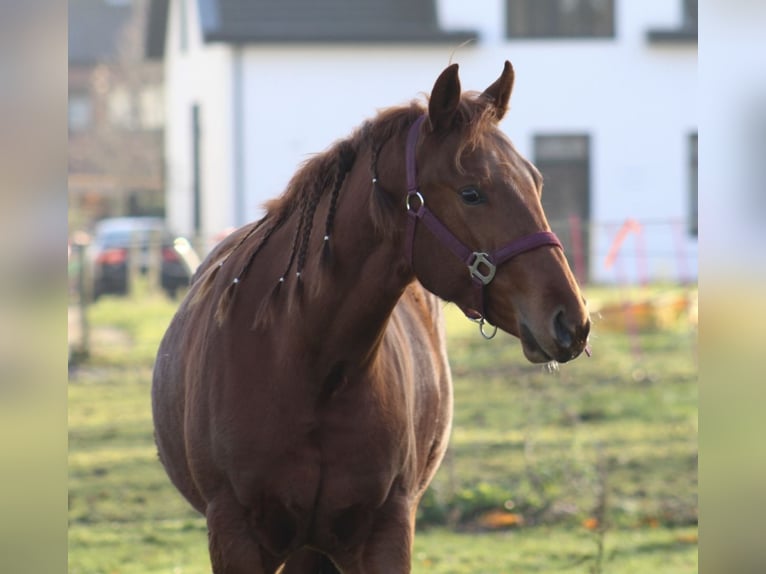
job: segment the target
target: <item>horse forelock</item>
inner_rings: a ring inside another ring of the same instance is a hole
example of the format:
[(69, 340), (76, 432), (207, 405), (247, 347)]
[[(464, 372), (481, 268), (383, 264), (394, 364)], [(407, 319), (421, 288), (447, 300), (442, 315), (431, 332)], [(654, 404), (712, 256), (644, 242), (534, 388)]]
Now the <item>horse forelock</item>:
[[(452, 162), (452, 166), (444, 165), (462, 174), (466, 173), (463, 161), (466, 154), (481, 147), (499, 147), (497, 139), (506, 137), (497, 127), (497, 113), (495, 107), (489, 104), (479, 92), (465, 92), (462, 96), (457, 108), (453, 124), (453, 131), (457, 144), (451, 157), (445, 159)], [(382, 111), (372, 123), (370, 139), (378, 149), (397, 135), (407, 131), (415, 119), (427, 111), (417, 102), (411, 102), (410, 107), (394, 108)], [(384, 237), (388, 237), (396, 228), (392, 221), (396, 207), (402, 205), (395, 202), (393, 197), (374, 188), (374, 200), (371, 204), (371, 215), (374, 227)], [(373, 157), (372, 176), (377, 177), (375, 149), (373, 149)], [(403, 161), (404, 147), (401, 151)]]
[(504, 135), (497, 127), (497, 113), (494, 105), (487, 105), (487, 102), (479, 92), (468, 92), (463, 95), (458, 106), (457, 113), (458, 123), (461, 127), (458, 142), (453, 158), (454, 166), (460, 174), (465, 173), (463, 159), (467, 153), (483, 147), (497, 147), (498, 138), (505, 139)]

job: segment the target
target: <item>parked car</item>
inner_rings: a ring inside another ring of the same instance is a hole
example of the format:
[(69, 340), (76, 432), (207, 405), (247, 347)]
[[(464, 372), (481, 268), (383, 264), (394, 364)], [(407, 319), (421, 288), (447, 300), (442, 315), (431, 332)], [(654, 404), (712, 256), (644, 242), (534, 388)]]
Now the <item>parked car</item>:
[[(199, 259), (188, 240), (177, 236), (168, 229), (163, 219), (155, 217), (120, 217), (101, 220), (96, 224), (89, 249), (89, 261), (93, 283), (92, 295), (94, 300), (105, 294), (125, 295), (128, 291), (128, 275), (131, 269), (135, 269), (145, 276), (148, 272), (153, 260), (159, 260), (160, 268), (159, 276), (161, 288), (173, 299), (176, 295), (179, 289), (188, 286), (191, 277), (199, 264)], [(131, 257), (136, 254), (139, 260), (132, 266)], [(153, 249), (159, 249), (159, 257), (152, 254)]]

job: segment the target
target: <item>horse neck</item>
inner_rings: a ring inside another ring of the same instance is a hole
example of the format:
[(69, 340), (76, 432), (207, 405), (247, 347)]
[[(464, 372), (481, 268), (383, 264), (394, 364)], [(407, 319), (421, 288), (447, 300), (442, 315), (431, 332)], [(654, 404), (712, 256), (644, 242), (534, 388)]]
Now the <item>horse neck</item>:
[[(403, 136), (386, 145), (379, 164), (393, 166), (379, 173), (380, 184), (385, 190), (373, 191), (369, 151), (360, 154), (346, 179), (338, 205), (335, 226), (331, 238), (332, 259), (329, 265), (323, 264), (317, 256), (307, 267), (305, 293), (300, 310), (300, 322), (308, 333), (320, 333), (322, 353), (331, 357), (336, 354), (346, 355), (342, 360), (363, 363), (373, 360), (384, 333), (389, 317), (408, 284), (415, 278), (405, 255), (403, 244), (406, 215), (403, 203), (405, 184)], [(380, 229), (372, 210), (390, 210), (401, 206), (401, 211), (394, 214), (387, 229)], [(311, 251), (317, 255), (321, 250), (322, 234), (316, 232)], [(320, 204), (317, 214), (320, 222), (329, 208), (329, 201), (326, 197)], [(391, 195), (387, 199), (374, 197), (374, 193)], [(389, 200), (390, 205), (372, 205), (376, 202), (383, 203)]]

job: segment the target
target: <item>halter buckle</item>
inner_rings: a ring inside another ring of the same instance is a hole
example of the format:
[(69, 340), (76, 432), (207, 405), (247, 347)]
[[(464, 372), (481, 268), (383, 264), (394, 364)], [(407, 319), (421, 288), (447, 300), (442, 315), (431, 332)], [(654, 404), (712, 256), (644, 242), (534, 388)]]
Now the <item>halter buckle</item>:
[[(496, 266), (490, 259), (488, 253), (478, 252), (474, 252), (472, 255), (472, 259), (468, 266), (469, 272), (472, 278), (476, 278), (484, 285), (488, 285), (494, 278), (496, 271)], [(484, 265), (484, 269), (480, 268)]]

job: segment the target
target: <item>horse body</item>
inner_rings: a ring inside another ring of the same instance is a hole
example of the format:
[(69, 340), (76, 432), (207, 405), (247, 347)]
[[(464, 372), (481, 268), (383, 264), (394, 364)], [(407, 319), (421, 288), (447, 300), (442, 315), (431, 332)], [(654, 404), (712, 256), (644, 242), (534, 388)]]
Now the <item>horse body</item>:
[[(375, 511), (396, 500), (411, 512), (446, 448), (451, 412), (450, 382), (441, 329), (431, 323), (440, 315), (434, 297), (415, 284), (408, 288), (387, 323), (378, 350), (367, 362), (354, 363), (351, 357), (339, 355), (334, 368), (327, 364), (327, 355), (309, 357), (320, 349), (302, 353), (289, 351), (290, 343), (281, 349), (269, 341), (248, 340), (236, 341), (215, 335), (194, 343), (198, 359), (183, 378), (166, 377), (161, 358), (156, 371), (168, 386), (175, 385), (176, 401), (187, 392), (183, 431), (158, 424), (158, 442), (166, 468), (182, 470), (174, 481), (183, 494), (210, 519), (209, 506), (220, 501), (247, 509), (254, 534), (270, 555), (283, 558), (307, 543), (332, 553), (341, 551), (370, 528)], [(173, 342), (167, 339), (160, 352), (173, 351)], [(204, 358), (219, 354), (230, 359), (212, 362)], [(177, 441), (185, 434), (184, 443), (171, 446), (164, 441)], [(403, 384), (415, 380), (416, 387)]]
[[(402, 271), (392, 274), (389, 265), (393, 249), (364, 239), (373, 229), (361, 212), (347, 214), (360, 224), (349, 230), (358, 255), (340, 248), (337, 258), (346, 262), (338, 271), (338, 277), (359, 275), (369, 281), (348, 280), (349, 288), (327, 290), (314, 299), (310, 310), (274, 317), (266, 330), (250, 328), (261, 297), (238, 297), (231, 306), (228, 329), (219, 329), (213, 320), (218, 294), (193, 303), (198, 280), (175, 316), (160, 347), (155, 371), (154, 402), (157, 441), (163, 462), (177, 488), (211, 522), (211, 547), (241, 545), (250, 570), (224, 569), (220, 572), (267, 572), (303, 546), (320, 549), (349, 570), (363, 558), (364, 544), (372, 529), (384, 530), (390, 513), (393, 527), (409, 538), (417, 504), (446, 450), (452, 410), (451, 386), (439, 300)], [(398, 535), (389, 537), (392, 546), (375, 551), (388, 559), (400, 554), (397, 565), (380, 571), (399, 571), (410, 558)], [(220, 250), (224, 252), (241, 240), (244, 230), (230, 236)], [(290, 225), (273, 237), (273, 246), (290, 239)], [(321, 271), (318, 267), (303, 271), (308, 285)], [(236, 537), (214, 539), (221, 532), (239, 531)], [(218, 264), (215, 253), (203, 264), (208, 267)], [(172, 417), (166, 415), (171, 406), (182, 411)], [(235, 558), (220, 556), (221, 565)], [(267, 247), (261, 256), (267, 260), (271, 252)]]
[[(207, 518), (211, 561), (215, 574), (317, 572), (408, 572), (416, 509), (446, 450), (452, 415), (452, 390), (438, 295), (469, 309), (475, 293), (461, 264), (434, 256), (440, 249), (424, 231), (409, 232), (402, 193), (410, 176), (402, 156), (413, 121), (424, 112), (414, 104), (389, 112), (305, 165), (281, 200), (271, 204), (265, 219), (233, 233), (207, 257), (161, 343), (155, 368), (152, 396), (156, 440), (163, 465), (178, 490)], [(587, 337), (587, 317), (563, 256), (547, 246), (535, 251), (539, 269), (507, 276), (498, 271), (498, 286), (487, 291), (485, 312), (502, 328), (521, 337), (529, 358), (558, 356), (565, 361), (580, 353)], [(465, 168), (441, 170), (429, 157), (465, 155), (465, 163), (489, 182), (492, 170), (509, 172), (519, 166), (493, 152), (483, 161), (476, 149), (462, 150), (465, 133), (439, 135), (439, 123), (454, 122), (461, 101), (456, 65), (438, 79), (429, 106), (430, 133), (425, 127), (417, 158), (422, 167), (423, 193), (445, 215), (453, 211), (440, 196), (427, 192), (446, 184), (446, 176), (466, 179)], [(503, 116), (513, 79), (507, 63), (503, 77), (486, 91), (487, 101), (471, 100), (469, 109), (491, 106), (498, 118)], [(531, 218), (520, 222), (518, 233), (547, 227), (536, 200)], [(454, 221), (462, 238), (494, 243), (496, 239), (479, 237), (466, 221)], [(533, 291), (519, 302), (499, 294), (498, 289)], [(314, 219), (327, 221), (325, 237), (310, 231)], [(328, 249), (331, 240), (332, 258), (313, 256)], [(416, 256), (406, 257), (408, 236)], [(293, 246), (285, 269), (286, 245)], [(518, 180), (532, 185), (533, 174)], [(507, 210), (498, 203), (497, 214)]]

